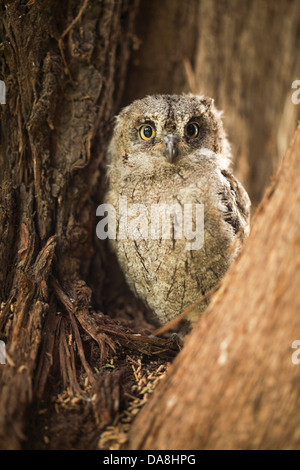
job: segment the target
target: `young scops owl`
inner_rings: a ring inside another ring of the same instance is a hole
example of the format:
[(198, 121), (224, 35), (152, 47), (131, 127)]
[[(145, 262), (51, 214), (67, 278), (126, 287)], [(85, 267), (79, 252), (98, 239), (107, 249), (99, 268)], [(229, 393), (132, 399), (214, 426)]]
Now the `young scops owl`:
[[(110, 212), (111, 226), (110, 241), (129, 286), (150, 308), (163, 324), (177, 316), (200, 297), (213, 288), (223, 276), (249, 232), (250, 200), (244, 188), (233, 175), (229, 168), (231, 156), (230, 146), (222, 125), (221, 114), (215, 107), (212, 99), (204, 96), (186, 95), (154, 95), (137, 100), (121, 111), (116, 120), (113, 136), (108, 149), (108, 174), (109, 184), (105, 199), (115, 210), (115, 222)], [(189, 318), (192, 323), (196, 313), (201, 313), (207, 305), (204, 301)]]

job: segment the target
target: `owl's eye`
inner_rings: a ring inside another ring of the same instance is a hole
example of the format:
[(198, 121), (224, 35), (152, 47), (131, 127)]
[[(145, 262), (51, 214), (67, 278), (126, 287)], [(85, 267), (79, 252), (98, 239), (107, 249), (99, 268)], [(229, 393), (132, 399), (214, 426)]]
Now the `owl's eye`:
[(191, 122), (186, 126), (185, 131), (186, 135), (190, 138), (195, 138), (198, 136), (199, 132), (199, 126), (197, 123)]
[(139, 130), (140, 135), (143, 140), (147, 141), (154, 137), (155, 133), (155, 129), (149, 124), (148, 124), (141, 126)]

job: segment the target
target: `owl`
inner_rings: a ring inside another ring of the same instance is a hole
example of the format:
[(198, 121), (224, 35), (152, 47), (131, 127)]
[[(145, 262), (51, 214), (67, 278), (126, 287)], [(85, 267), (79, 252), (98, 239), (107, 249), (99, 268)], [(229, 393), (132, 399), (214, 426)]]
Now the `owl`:
[[(232, 262), (249, 231), (250, 201), (246, 191), (230, 170), (231, 150), (221, 120), (222, 113), (217, 110), (212, 99), (206, 96), (186, 95), (154, 95), (137, 100), (122, 110), (116, 118), (113, 135), (107, 151), (108, 184), (105, 201), (110, 210), (110, 243), (130, 288), (157, 316), (161, 324), (165, 324), (177, 316), (218, 283)], [(185, 334), (208, 304), (206, 300), (191, 312), (183, 329)]]

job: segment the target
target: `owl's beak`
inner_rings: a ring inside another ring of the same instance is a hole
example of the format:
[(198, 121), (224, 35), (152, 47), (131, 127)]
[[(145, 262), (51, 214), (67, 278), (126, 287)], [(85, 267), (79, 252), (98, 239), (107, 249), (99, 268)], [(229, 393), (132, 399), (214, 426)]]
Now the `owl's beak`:
[(165, 155), (168, 162), (172, 163), (178, 154), (177, 139), (174, 135), (167, 135), (165, 138), (165, 142), (166, 146), (165, 151)]

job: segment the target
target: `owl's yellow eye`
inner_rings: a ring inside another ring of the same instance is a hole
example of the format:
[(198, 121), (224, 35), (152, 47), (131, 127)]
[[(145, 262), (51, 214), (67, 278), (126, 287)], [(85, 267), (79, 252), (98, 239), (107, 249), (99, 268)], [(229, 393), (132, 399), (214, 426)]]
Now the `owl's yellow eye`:
[(155, 129), (149, 124), (148, 124), (141, 126), (139, 130), (140, 135), (143, 140), (147, 141), (154, 137), (155, 133)]
[(197, 123), (191, 122), (186, 126), (185, 131), (186, 135), (190, 138), (195, 138), (198, 136), (199, 132), (199, 126)]

